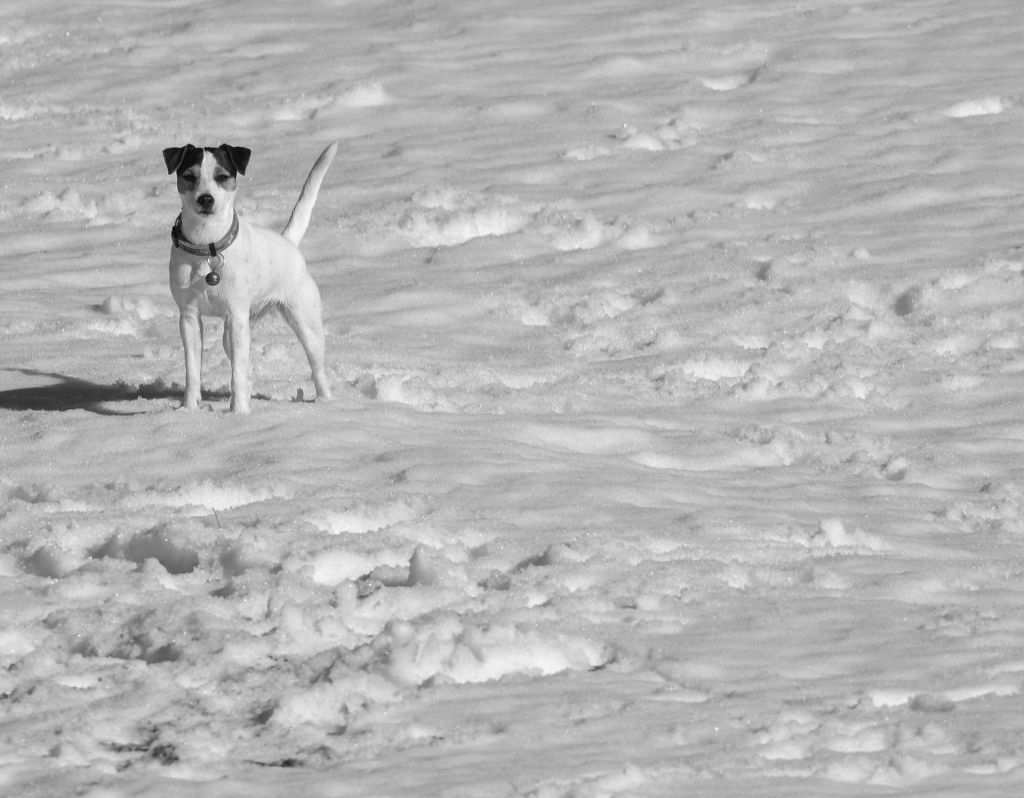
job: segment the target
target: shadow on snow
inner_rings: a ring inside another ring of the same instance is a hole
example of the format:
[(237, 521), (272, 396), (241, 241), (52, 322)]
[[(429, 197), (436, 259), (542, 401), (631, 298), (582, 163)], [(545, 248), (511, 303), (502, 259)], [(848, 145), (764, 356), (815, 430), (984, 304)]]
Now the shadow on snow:
[[(110, 407), (108, 403), (121, 403), (147, 400), (180, 399), (182, 389), (161, 383), (146, 384), (134, 386), (122, 383), (106, 385), (62, 374), (24, 369), (5, 369), (29, 376), (44, 377), (52, 381), (45, 384), (8, 390), (0, 390), (0, 410), (25, 411), (66, 411), (79, 409), (103, 415), (126, 415), (146, 413), (153, 410)], [(220, 393), (210, 398), (221, 398)]]

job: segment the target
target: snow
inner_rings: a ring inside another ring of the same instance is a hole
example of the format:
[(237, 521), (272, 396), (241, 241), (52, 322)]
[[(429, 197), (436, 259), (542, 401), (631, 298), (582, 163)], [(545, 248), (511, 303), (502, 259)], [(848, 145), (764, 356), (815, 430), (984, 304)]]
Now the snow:
[[(0, 794), (15, 796), (462, 796), (1019, 795), (1024, 784), (1024, 637), (1023, 336), (1024, 277), (1019, 8), (1008, 0), (633, 2), (357, 2), (41, 3), (0, 8), (0, 260), (3, 266), (0, 390)], [(231, 142), (255, 150), (237, 205), (254, 222), (281, 225), (316, 154), (332, 139), (342, 140), (302, 247), (323, 293), (336, 400), (314, 404), (302, 353), (283, 322), (268, 317), (254, 330), (254, 414), (227, 414), (229, 375), (216, 320), (207, 324), (204, 410), (178, 411), (184, 364), (164, 266), (179, 199), (159, 157), (163, 146)]]

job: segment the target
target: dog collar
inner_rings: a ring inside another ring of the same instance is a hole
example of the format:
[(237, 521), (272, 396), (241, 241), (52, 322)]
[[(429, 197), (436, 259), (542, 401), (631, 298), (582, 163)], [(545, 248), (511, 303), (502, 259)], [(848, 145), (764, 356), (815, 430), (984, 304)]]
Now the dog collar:
[(237, 213), (235, 213), (229, 230), (225, 236), (216, 242), (205, 245), (196, 245), (190, 242), (184, 235), (181, 228), (182, 224), (182, 217), (180, 213), (171, 229), (171, 236), (174, 246), (182, 249), (189, 254), (214, 258), (218, 256), (220, 252), (228, 248), (236, 240), (239, 230), (239, 221)]

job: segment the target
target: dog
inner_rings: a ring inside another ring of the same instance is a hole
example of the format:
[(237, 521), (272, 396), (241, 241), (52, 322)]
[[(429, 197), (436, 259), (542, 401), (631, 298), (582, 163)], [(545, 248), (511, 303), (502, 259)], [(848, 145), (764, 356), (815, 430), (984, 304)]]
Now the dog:
[(197, 409), (201, 398), (201, 367), (203, 344), (203, 316), (218, 316), (224, 319), (223, 345), (231, 365), (231, 411), (244, 414), (251, 411), (250, 366), (250, 324), (272, 308), (278, 308), (296, 334), (307, 356), (318, 400), (332, 398), (324, 363), (325, 337), (322, 320), (321, 297), (298, 246), (307, 229), (320, 185), (338, 149), (338, 141), (325, 148), (313, 166), (282, 234), (245, 221), (233, 209), (238, 174), (245, 175), (252, 150), (225, 144), (215, 147), (182, 146), (162, 150), (168, 174), (176, 174), (182, 209), (173, 227), (169, 269), (170, 290), (179, 308), (179, 327), (185, 353), (185, 386), (182, 407)]

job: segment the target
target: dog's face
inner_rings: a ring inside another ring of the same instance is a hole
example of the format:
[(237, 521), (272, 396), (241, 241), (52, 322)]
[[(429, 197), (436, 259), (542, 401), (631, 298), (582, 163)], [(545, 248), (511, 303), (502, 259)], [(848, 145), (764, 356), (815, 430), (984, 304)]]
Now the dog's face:
[(181, 196), (183, 209), (202, 217), (219, 216), (232, 209), (237, 175), (245, 173), (251, 154), (250, 149), (223, 144), (217, 147), (201, 148), (188, 144), (183, 147), (166, 148), (162, 153), (169, 173), (177, 173), (177, 190)]

